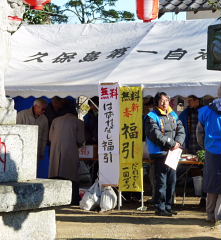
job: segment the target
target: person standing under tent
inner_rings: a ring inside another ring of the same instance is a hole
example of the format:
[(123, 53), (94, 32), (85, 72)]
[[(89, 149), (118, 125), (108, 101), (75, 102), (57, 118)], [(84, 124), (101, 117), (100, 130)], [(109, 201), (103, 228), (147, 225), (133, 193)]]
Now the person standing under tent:
[[(184, 126), (186, 135), (185, 142), (185, 149), (188, 154), (190, 154), (197, 155), (197, 151), (201, 150), (201, 148), (197, 141), (196, 134), (196, 129), (198, 121), (198, 109), (201, 107), (200, 100), (197, 96), (193, 95), (189, 95), (187, 99), (188, 103), (188, 107), (183, 111), (180, 113), (179, 118), (182, 122)], [(202, 175), (202, 169), (198, 168), (193, 168), (195, 169), (191, 169), (191, 175), (194, 176)], [(202, 193), (200, 201), (199, 206), (205, 208), (206, 204), (206, 194)], [(179, 170), (181, 171), (185, 166)]]
[(218, 90), (218, 99), (213, 100), (213, 102), (207, 106), (202, 107), (199, 111), (199, 121), (197, 127), (197, 139), (199, 144), (203, 147), (205, 147), (206, 152), (204, 168), (204, 176), (203, 189), (207, 194), (206, 204), (207, 220), (210, 222), (216, 222), (221, 221), (221, 84)]
[[(148, 98), (144, 98), (143, 101), (143, 136), (143, 141), (147, 140), (146, 139), (145, 130), (145, 123), (146, 117), (149, 112), (153, 110), (154, 100), (153, 96)], [(147, 165), (148, 169), (148, 176), (151, 186), (152, 197), (150, 201), (151, 204), (154, 203), (155, 189), (155, 185), (154, 168), (154, 164), (152, 163), (145, 163), (144, 166), (145, 168)], [(149, 158), (148, 148), (147, 147), (145, 142), (145, 153), (147, 156), (145, 157)]]
[[(86, 115), (83, 117), (84, 121), (85, 131), (86, 145), (98, 145), (98, 112), (99, 102), (99, 98), (98, 96), (94, 96), (88, 100), (88, 104), (90, 108)], [(94, 161), (90, 163), (90, 172), (92, 180), (92, 184), (94, 182), (97, 177), (98, 171), (98, 161)], [(98, 149), (96, 148), (95, 148), (93, 149)]]
[(147, 139), (146, 140), (150, 157), (153, 162), (154, 166), (156, 183), (155, 188), (155, 204), (156, 210), (155, 214), (161, 216), (171, 216), (177, 214), (176, 212), (172, 210), (172, 206), (173, 196), (175, 191), (176, 177), (176, 171), (166, 165), (165, 162), (166, 157), (169, 150), (174, 150), (181, 147), (184, 142), (185, 138), (185, 131), (181, 121), (179, 120), (177, 115), (172, 109), (169, 104), (170, 98), (166, 93), (162, 92), (158, 92), (154, 98), (154, 110), (147, 114), (145, 122), (145, 131)]
[(51, 100), (51, 102), (49, 103), (47, 108), (45, 114), (48, 120), (49, 126), (49, 130), (51, 125), (51, 124), (53, 120), (57, 117), (64, 115), (64, 110), (63, 112), (64, 104), (64, 100), (61, 98), (57, 96), (54, 96)]
[(29, 109), (23, 110), (17, 113), (16, 125), (17, 124), (37, 125), (38, 127), (38, 139), (37, 160), (37, 177), (39, 174), (39, 170), (40, 162), (44, 159), (46, 144), (47, 146), (48, 136), (48, 121), (44, 113), (45, 113), (48, 104), (46, 100), (42, 98), (39, 98), (34, 101), (33, 107)]
[(88, 104), (90, 108), (86, 115), (83, 117), (85, 126), (85, 130), (86, 144), (98, 144), (98, 111), (99, 101), (99, 97), (95, 96), (88, 100)]
[(83, 121), (77, 118), (76, 113), (76, 109), (72, 107), (67, 112), (65, 115), (55, 118), (52, 122), (49, 134), (49, 140), (51, 143), (50, 159), (49, 170), (49, 178), (67, 179), (72, 181), (72, 205), (79, 205), (80, 198), (79, 193), (79, 166), (80, 168), (79, 152), (78, 148), (79, 148), (83, 145), (85, 141), (84, 132), (84, 126)]
[[(75, 100), (72, 99), (74, 98), (69, 97), (63, 98), (57, 97), (59, 96), (54, 96), (51, 100), (51, 102), (49, 103), (47, 108), (45, 114), (48, 119), (49, 125), (49, 130), (51, 125), (51, 124), (53, 120), (57, 117), (62, 116), (67, 112), (69, 108), (76, 105)], [(77, 110), (76, 113), (77, 115)]]
[(189, 97), (188, 95), (188, 106), (185, 110), (180, 113), (179, 118), (182, 122), (185, 129), (186, 136), (185, 141), (185, 149), (188, 151), (186, 152), (192, 154), (196, 155), (197, 151), (202, 149), (201, 148), (197, 142), (196, 133), (196, 129), (198, 121), (198, 110), (201, 106), (200, 105), (200, 99), (194, 95), (190, 95)]

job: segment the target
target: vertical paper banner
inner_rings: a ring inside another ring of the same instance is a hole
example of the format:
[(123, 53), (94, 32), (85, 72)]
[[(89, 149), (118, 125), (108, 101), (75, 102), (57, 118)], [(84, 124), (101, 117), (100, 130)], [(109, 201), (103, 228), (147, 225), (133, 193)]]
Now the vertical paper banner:
[(121, 87), (120, 90), (120, 186), (120, 191), (128, 191), (139, 192), (143, 191), (143, 168), (142, 164), (143, 158), (142, 128), (142, 112), (143, 106), (142, 87)]
[(98, 125), (99, 123), (98, 132), (98, 143), (99, 165), (99, 181), (100, 185), (104, 184), (113, 185), (119, 185), (119, 132), (120, 116), (119, 97), (120, 99), (119, 92), (119, 88), (118, 84), (107, 84), (99, 86), (99, 118)]

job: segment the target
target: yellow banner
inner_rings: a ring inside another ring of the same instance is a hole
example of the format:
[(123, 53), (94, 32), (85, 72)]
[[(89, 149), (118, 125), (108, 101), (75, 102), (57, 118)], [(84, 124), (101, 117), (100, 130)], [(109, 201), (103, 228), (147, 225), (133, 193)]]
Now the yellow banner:
[(143, 106), (142, 87), (121, 87), (120, 90), (120, 182), (119, 187), (120, 191), (126, 191), (139, 192), (143, 191), (143, 167), (142, 162), (143, 154), (142, 131), (142, 112)]

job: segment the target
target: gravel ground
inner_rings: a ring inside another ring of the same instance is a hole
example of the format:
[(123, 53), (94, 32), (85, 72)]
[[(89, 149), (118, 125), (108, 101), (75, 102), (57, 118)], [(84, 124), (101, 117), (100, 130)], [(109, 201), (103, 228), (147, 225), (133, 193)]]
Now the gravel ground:
[(137, 240), (152, 239), (159, 239), (164, 240), (168, 239), (189, 240), (200, 240), (221, 239), (221, 226), (212, 226), (205, 221), (206, 217), (205, 209), (198, 208), (199, 198), (188, 197), (185, 201), (185, 205), (182, 207), (182, 199), (177, 197), (175, 208), (178, 212), (178, 215), (171, 217), (163, 217), (155, 216), (153, 207), (147, 202), (144, 204), (148, 207), (146, 211), (140, 211), (136, 210), (141, 204), (137, 201), (124, 202), (120, 211), (116, 209), (101, 213), (97, 211), (85, 211), (75, 206), (70, 206), (56, 210), (57, 230), (57, 240), (68, 240), (72, 239), (77, 240), (83, 239), (88, 240), (96, 239), (101, 240), (106, 239), (113, 240), (122, 239), (126, 240), (133, 239)]

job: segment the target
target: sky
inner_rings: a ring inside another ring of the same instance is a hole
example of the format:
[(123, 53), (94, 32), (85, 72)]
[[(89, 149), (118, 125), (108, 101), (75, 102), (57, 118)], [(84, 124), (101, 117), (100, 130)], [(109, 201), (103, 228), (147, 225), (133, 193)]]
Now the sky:
[[(136, 17), (136, 0), (118, 0), (116, 4), (116, 10), (122, 10), (129, 11), (135, 14)], [(174, 20), (185, 20), (186, 18), (186, 17), (185, 13), (173, 14), (175, 13), (166, 13), (159, 19), (155, 21), (159, 21)], [(52, 4), (53, 3), (60, 6), (64, 5), (67, 1), (68, 0), (52, 0)], [(70, 17), (70, 21), (73, 23), (74, 23), (74, 19), (72, 17), (72, 21)], [(141, 21), (138, 19), (136, 19), (136, 21)]]

